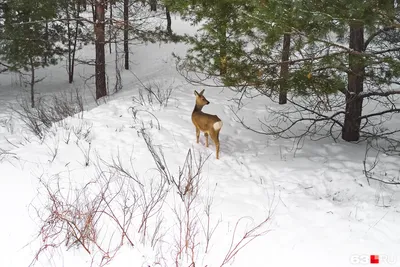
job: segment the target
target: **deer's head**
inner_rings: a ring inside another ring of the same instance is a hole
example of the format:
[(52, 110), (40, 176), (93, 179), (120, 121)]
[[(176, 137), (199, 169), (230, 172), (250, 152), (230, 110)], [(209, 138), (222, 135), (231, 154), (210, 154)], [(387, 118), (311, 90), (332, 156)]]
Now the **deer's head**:
[(203, 96), (203, 94), (205, 90), (204, 88), (200, 93), (195, 90), (194, 93), (196, 97), (196, 106), (202, 107), (209, 104), (211, 103)]

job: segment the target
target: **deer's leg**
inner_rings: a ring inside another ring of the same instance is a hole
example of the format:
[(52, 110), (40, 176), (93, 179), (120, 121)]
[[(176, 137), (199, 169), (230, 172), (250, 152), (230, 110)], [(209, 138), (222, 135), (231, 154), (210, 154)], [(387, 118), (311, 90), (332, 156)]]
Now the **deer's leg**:
[(206, 147), (208, 147), (209, 146), (208, 139), (209, 134), (208, 133), (204, 133), (205, 138), (206, 142)]
[(199, 143), (200, 129), (196, 127), (196, 142)]
[(215, 144), (216, 148), (216, 159), (219, 159), (220, 144), (219, 139), (219, 132), (215, 132), (217, 133), (213, 132), (215, 133), (211, 134), (211, 137)]

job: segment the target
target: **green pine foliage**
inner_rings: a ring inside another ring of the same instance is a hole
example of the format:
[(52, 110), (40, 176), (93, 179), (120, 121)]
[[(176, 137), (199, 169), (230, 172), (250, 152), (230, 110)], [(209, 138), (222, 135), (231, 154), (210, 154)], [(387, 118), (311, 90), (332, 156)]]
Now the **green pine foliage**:
[(51, 22), (57, 17), (58, 6), (57, 2), (52, 0), (41, 0), (37, 1), (23, 0), (12, 0), (7, 2), (7, 11), (4, 15), (4, 24), (1, 41), (2, 45), (1, 58), (10, 65), (12, 69), (17, 70), (23, 69), (27, 70), (33, 67), (44, 67), (50, 64), (56, 64), (58, 56), (63, 55), (64, 49), (57, 43), (60, 39), (60, 31), (57, 23)]
[[(295, 95), (322, 94), (331, 94), (345, 91), (349, 69), (349, 55), (363, 63), (366, 70), (366, 79), (376, 86), (393, 83), (399, 76), (399, 47), (398, 42), (400, 38), (396, 24), (398, 17), (393, 1), (384, 1), (374, 0), (370, 1), (320, 0), (286, 0), (214, 1), (206, 0), (188, 1), (175, 1), (175, 11), (179, 11), (195, 24), (201, 25), (201, 29), (196, 36), (186, 38), (192, 46), (185, 58), (180, 58), (182, 64), (190, 70), (217, 77), (227, 86), (239, 87), (247, 84), (255, 87), (261, 91), (277, 91), (279, 87), (282, 43), (283, 34), (287, 33), (292, 36), (289, 73), (287, 84), (291, 93)], [(349, 27), (351, 23), (360, 23), (364, 25), (366, 38), (387, 27), (393, 28), (374, 37), (368, 45), (364, 53), (357, 55), (348, 48)], [(226, 73), (221, 75), (218, 70), (222, 59), (227, 68)], [(226, 58), (220, 58), (222, 48), (225, 52)]]

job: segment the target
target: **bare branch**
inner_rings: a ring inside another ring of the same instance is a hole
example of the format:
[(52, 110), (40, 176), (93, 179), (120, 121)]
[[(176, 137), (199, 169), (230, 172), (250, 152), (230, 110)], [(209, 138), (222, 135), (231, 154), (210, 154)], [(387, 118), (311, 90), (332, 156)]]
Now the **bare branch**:
[(364, 51), (366, 50), (368, 46), (372, 41), (375, 37), (383, 33), (397, 28), (393, 26), (388, 26), (383, 28), (382, 28), (371, 34), (364, 43)]

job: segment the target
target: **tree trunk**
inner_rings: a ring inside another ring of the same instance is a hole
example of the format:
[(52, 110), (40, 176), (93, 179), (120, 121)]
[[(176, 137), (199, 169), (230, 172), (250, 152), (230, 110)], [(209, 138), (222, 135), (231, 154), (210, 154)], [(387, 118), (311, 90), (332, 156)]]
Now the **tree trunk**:
[(283, 63), (281, 64), (280, 75), (281, 80), (280, 83), (279, 100), (279, 104), (286, 104), (287, 102), (287, 85), (289, 73), (289, 64), (288, 62), (290, 54), (290, 49), (291, 35), (289, 34), (284, 34), (283, 41), (282, 57), (281, 58)]
[[(358, 95), (363, 91), (364, 71), (364, 65), (361, 55), (349, 54), (349, 67), (350, 71), (348, 74), (348, 88), (346, 94), (346, 104), (344, 124), (342, 131), (342, 138), (346, 141), (358, 141), (360, 136), (360, 127), (361, 121), (359, 118), (362, 113), (362, 105), (363, 99)], [(349, 46), (351, 50), (362, 52), (364, 45), (364, 28), (362, 23), (352, 23), (350, 26), (350, 37)]]
[(95, 72), (96, 82), (96, 100), (107, 95), (106, 85), (105, 68), (105, 0), (96, 0), (96, 17), (95, 30), (96, 40), (95, 44), (96, 54)]
[[(74, 73), (75, 67), (74, 69), (75, 64), (76, 52), (77, 43), (79, 27), (80, 25), (78, 20), (76, 20), (75, 25), (75, 30), (74, 41), (72, 51), (72, 56), (70, 65), (69, 78), (69, 83), (72, 83), (74, 78)], [(78, 2), (77, 6), (76, 15), (75, 13), (75, 18), (78, 18), (80, 14), (81, 10), (81, 6)]]
[(124, 51), (125, 65), (125, 69), (128, 70), (129, 68), (129, 48), (128, 44), (129, 34), (129, 0), (124, 0)]
[[(113, 5), (112, 1), (110, 1), (110, 14), (109, 31), (109, 52), (111, 55), (112, 51), (112, 42), (111, 42), (113, 34), (112, 34), (113, 18), (113, 8), (112, 4)], [(116, 46), (116, 43), (115, 44)]]
[(49, 40), (49, 24), (47, 19), (46, 18), (45, 27), (45, 34), (44, 38), (46, 43), (45, 47), (46, 47), (44, 58), (44, 64), (47, 65), (48, 63), (48, 59), (47, 54), (49, 51), (48, 52)]
[(73, 81), (73, 75), (71, 71), (72, 59), (72, 42), (71, 38), (72, 38), (71, 28), (70, 21), (71, 17), (70, 16), (69, 4), (67, 1), (65, 6), (66, 10), (65, 9), (67, 20), (67, 28), (68, 46), (68, 79), (69, 83), (72, 83)]
[[(92, 11), (93, 18), (93, 22), (96, 23), (97, 16), (96, 9), (97, 1), (99, 1), (99, 0), (95, 0), (96, 2), (96, 4), (92, 3), (94, 2), (91, 3)], [(100, 0), (101, 1), (103, 0)]]
[(115, 53), (115, 65), (116, 81), (114, 89), (115, 92), (117, 92), (122, 89), (122, 80), (119, 66), (118, 61), (118, 56), (119, 58), (118, 52), (117, 45), (114, 45)]
[(157, 0), (150, 0), (150, 10), (153, 11), (157, 11)]
[(166, 7), (166, 11), (167, 25), (167, 31), (169, 35), (172, 35), (172, 28), (171, 26), (172, 24), (170, 12), (168, 7)]
[(34, 108), (35, 106), (35, 98), (34, 94), (35, 78), (35, 66), (34, 66), (32, 58), (30, 59), (31, 75), (30, 87), (31, 99), (31, 107)]
[(222, 76), (226, 74), (227, 70), (227, 52), (226, 47), (227, 43), (227, 39), (226, 35), (227, 31), (227, 24), (225, 21), (221, 23), (218, 30), (219, 30), (219, 43), (220, 49), (219, 53), (220, 61), (220, 75)]

